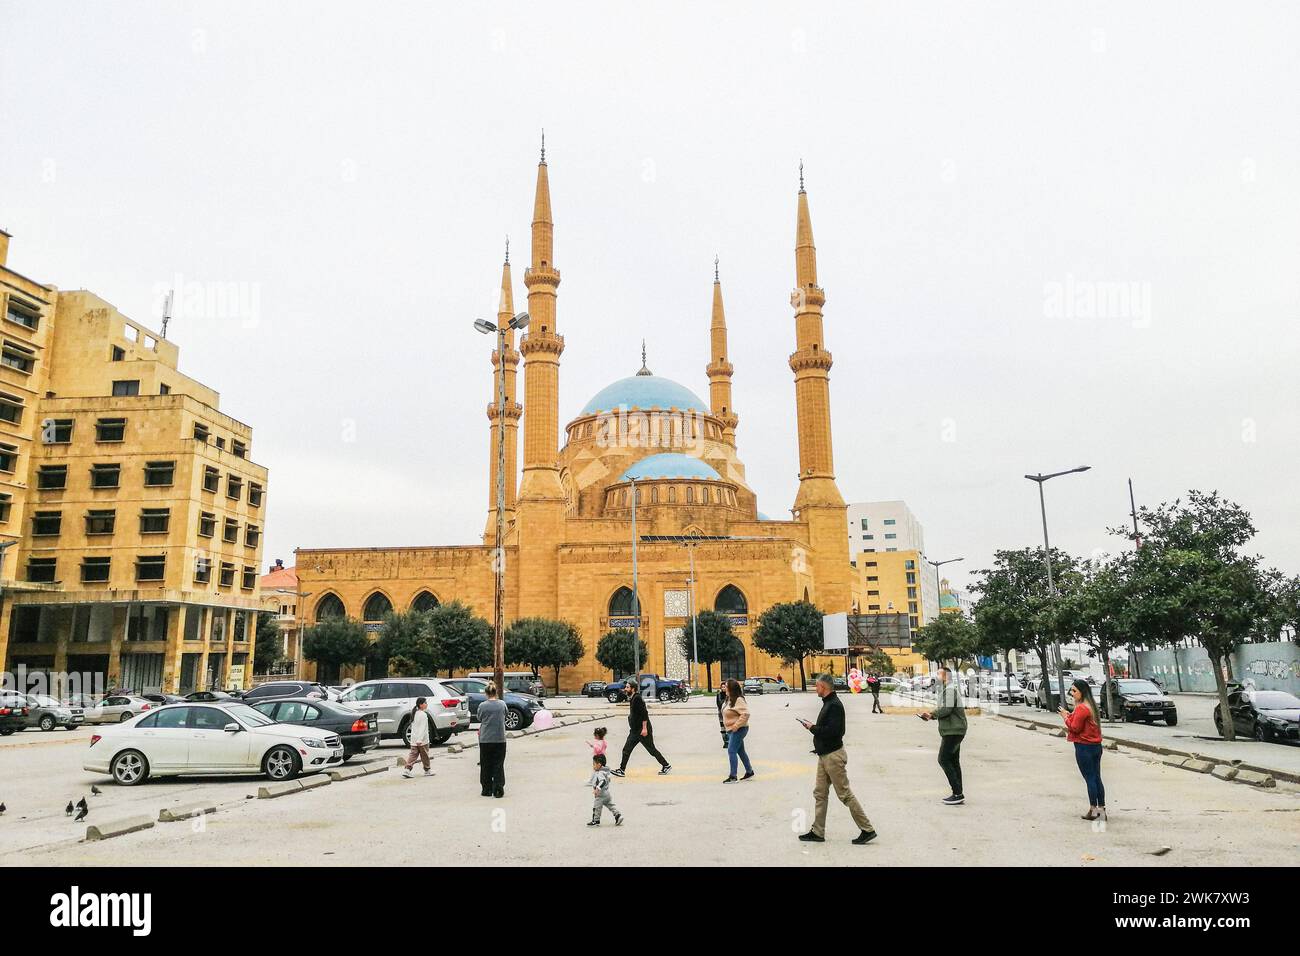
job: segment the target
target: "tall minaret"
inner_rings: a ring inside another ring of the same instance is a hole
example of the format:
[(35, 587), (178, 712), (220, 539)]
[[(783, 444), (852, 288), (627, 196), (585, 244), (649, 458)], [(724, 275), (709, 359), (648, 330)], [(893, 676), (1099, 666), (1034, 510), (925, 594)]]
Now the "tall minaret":
[(498, 446), (503, 430), (505, 443), (505, 519), (508, 525), (514, 520), (517, 488), (518, 460), (517, 450), (518, 424), (523, 408), (517, 401), (516, 377), (520, 354), (515, 349), (515, 331), (508, 325), (514, 314), (512, 284), (509, 256), (509, 241), (507, 237), (502, 274), (497, 321), (499, 327), (505, 329), (505, 359), (504, 380), (505, 402), (505, 429), (498, 429), (498, 403), (497, 398), (500, 355), (497, 350), (493, 350), (491, 360), (493, 371), (491, 402), (488, 406), (487, 413), (491, 426), (489, 506), (485, 537), (485, 543), (495, 544), (497, 491)]
[(559, 605), (558, 548), (564, 539), (565, 503), (558, 464), (559, 402), (559, 361), (565, 343), (556, 330), (556, 293), (561, 277), (553, 262), (553, 226), (544, 136), (537, 172), (531, 242), (531, 263), (525, 272), (530, 323), (518, 346), (525, 362), (523, 474), (516, 508), (519, 574), (517, 615), (557, 618)]
[(713, 287), (712, 316), (710, 331), (710, 361), (706, 368), (709, 380), (711, 413), (723, 423), (725, 440), (734, 447), (738, 418), (732, 405), (731, 379), (734, 368), (727, 358), (728, 350), (727, 331), (718, 268), (718, 260), (715, 256), (715, 277)]
[(822, 308), (826, 298), (817, 281), (816, 253), (801, 162), (797, 217), (795, 258), (797, 286), (791, 298), (795, 313), (797, 350), (789, 357), (795, 380), (799, 454), (799, 487), (794, 508), (799, 520), (806, 522), (813, 554), (811, 562), (815, 578), (816, 602), (828, 613), (849, 610), (849, 555), (845, 523), (846, 507), (834, 477), (829, 388), (829, 371), (832, 365), (832, 354), (824, 348)]

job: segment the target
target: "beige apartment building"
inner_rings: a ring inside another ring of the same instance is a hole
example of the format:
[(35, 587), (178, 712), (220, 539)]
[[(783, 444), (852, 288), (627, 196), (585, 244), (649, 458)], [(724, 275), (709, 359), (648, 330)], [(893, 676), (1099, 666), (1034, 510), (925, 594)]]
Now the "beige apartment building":
[(61, 292), (7, 268), (8, 234), (0, 234), (0, 549), (0, 658), (6, 671), (74, 673), (135, 690), (176, 692), (249, 683), (253, 662), (268, 472), (251, 460), (251, 427), (220, 412), (218, 393), (179, 372), (177, 347), (88, 291)]

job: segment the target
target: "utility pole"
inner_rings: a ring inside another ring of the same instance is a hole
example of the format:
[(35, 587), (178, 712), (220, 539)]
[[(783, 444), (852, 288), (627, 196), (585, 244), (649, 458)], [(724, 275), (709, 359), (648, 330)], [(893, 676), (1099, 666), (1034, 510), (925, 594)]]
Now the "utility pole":
[(633, 655), (634, 659), (633, 678), (639, 688), (640, 680), (639, 635), (641, 619), (641, 610), (638, 587), (637, 540), (636, 523), (638, 490), (636, 484), (637, 478), (628, 478), (631, 486), (632, 567), (632, 582), (634, 621), (633, 634)]

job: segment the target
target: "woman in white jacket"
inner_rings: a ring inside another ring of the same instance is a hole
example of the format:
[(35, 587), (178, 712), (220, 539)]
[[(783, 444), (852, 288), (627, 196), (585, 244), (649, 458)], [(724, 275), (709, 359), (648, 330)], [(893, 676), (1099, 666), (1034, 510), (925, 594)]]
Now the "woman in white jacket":
[(410, 748), (402, 776), (409, 779), (412, 775), (412, 769), (417, 758), (423, 763), (424, 776), (433, 776), (429, 754), (429, 747), (433, 732), (433, 720), (427, 709), (427, 698), (419, 697), (412, 713), (410, 728)]

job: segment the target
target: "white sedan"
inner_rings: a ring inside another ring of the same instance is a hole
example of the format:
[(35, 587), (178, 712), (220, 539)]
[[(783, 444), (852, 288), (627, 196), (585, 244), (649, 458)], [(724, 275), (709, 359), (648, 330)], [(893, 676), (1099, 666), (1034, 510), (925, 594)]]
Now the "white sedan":
[(303, 726), (275, 722), (241, 702), (222, 705), (190, 703), (164, 706), (92, 735), (84, 770), (111, 775), (119, 785), (134, 786), (151, 776), (202, 776), (262, 774), (275, 781), (289, 780), (301, 773), (314, 773), (342, 763), (344, 752), (340, 738), (335, 734)]
[(99, 701), (84, 708), (84, 721), (89, 724), (114, 723), (127, 721), (138, 714), (157, 708), (157, 704), (139, 696), (124, 694), (114, 694), (106, 696)]

